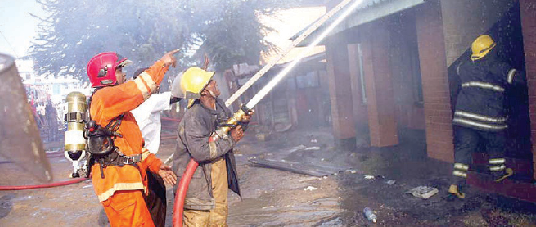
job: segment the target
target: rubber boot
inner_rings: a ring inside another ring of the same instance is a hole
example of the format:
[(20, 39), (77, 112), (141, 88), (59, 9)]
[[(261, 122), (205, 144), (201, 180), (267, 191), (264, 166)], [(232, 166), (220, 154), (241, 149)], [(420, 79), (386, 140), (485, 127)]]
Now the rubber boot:
[(460, 185), (456, 184), (451, 184), (448, 190), (448, 191), (452, 198), (454, 196), (459, 199), (464, 199), (466, 195), (462, 191), (462, 187)]
[(507, 168), (503, 171), (497, 172), (493, 172), (492, 175), (495, 180), (493, 181), (497, 182), (500, 182), (513, 175), (514, 173), (513, 169), (509, 168)]

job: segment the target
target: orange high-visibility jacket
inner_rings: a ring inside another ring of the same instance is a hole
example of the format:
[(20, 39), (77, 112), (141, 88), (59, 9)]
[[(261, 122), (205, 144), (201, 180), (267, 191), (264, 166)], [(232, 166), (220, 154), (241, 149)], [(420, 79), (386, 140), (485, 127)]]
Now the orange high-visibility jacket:
[[(134, 109), (150, 97), (151, 93), (162, 80), (169, 67), (164, 66), (164, 62), (158, 61), (134, 80), (126, 82), (124, 84), (102, 88), (93, 94), (90, 112), (91, 118), (98, 124), (104, 127), (112, 120), (122, 114), (125, 114), (117, 132), (122, 135), (122, 138), (118, 137), (115, 140), (115, 144), (119, 149), (120, 152), (127, 156), (134, 156), (142, 154), (142, 134), (137, 124), (135, 119), (130, 111)], [(162, 163), (156, 156), (144, 149), (142, 162), (138, 163), (139, 169), (132, 165), (116, 166), (108, 166), (103, 169), (104, 175), (104, 179), (101, 178), (101, 171), (100, 164), (96, 163), (92, 167), (92, 182), (96, 193), (101, 203), (111, 197), (118, 190), (142, 190), (146, 191), (146, 179), (145, 172), (148, 168), (153, 172), (158, 172)]]

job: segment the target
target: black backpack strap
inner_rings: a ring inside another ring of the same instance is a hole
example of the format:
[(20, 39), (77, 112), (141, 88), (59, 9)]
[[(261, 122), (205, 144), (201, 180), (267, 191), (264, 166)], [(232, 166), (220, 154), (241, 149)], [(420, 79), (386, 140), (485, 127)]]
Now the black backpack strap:
[(107, 124), (104, 128), (106, 130), (110, 132), (116, 136), (122, 137), (123, 136), (115, 132), (118, 130), (121, 123), (123, 119), (125, 114), (124, 113), (115, 118)]
[(140, 154), (133, 156), (127, 156), (118, 151), (117, 148), (109, 154), (105, 155), (101, 157), (96, 157), (96, 162), (100, 164), (101, 172), (101, 178), (104, 179), (104, 168), (108, 166), (119, 166), (121, 167), (126, 165), (130, 165), (136, 167), (141, 173), (141, 170), (137, 164), (137, 163), (141, 162), (143, 158), (142, 154)]
[[(132, 160), (123, 160), (124, 158), (120, 160), (116, 160), (115, 156), (117, 156), (117, 147), (115, 147), (114, 142), (115, 137), (122, 137), (122, 135), (117, 132), (124, 117), (124, 114), (122, 114), (117, 117), (113, 119), (104, 127), (98, 126), (100, 125), (95, 125), (96, 129), (95, 131), (88, 133), (88, 137), (94, 136), (101, 137), (107, 137), (113, 147), (111, 153), (106, 154), (100, 157), (93, 157), (93, 163), (92, 164), (96, 162), (100, 164), (101, 178), (104, 179), (104, 168), (109, 165), (117, 165), (115, 162), (119, 161), (121, 163), (131, 164)], [(95, 124), (95, 122), (92, 123)]]

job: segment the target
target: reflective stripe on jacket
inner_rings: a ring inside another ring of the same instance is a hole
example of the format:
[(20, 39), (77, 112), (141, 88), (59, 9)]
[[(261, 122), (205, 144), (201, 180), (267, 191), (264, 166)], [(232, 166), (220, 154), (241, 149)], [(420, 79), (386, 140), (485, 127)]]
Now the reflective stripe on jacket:
[[(142, 135), (140, 130), (133, 115), (129, 112), (138, 106), (150, 97), (151, 93), (162, 80), (168, 69), (163, 63), (159, 61), (139, 76), (136, 80), (125, 82), (124, 84), (102, 88), (94, 93), (90, 110), (91, 118), (101, 126), (105, 126), (113, 119), (121, 114), (126, 113), (117, 132), (122, 135), (122, 138), (115, 138), (115, 144), (121, 153), (127, 156), (133, 156), (142, 154)], [(136, 190), (145, 189), (146, 181), (145, 172), (147, 168), (154, 172), (158, 172), (162, 162), (152, 154), (144, 153), (142, 162), (138, 163), (139, 169), (134, 166), (129, 165), (121, 166), (108, 166), (103, 169), (105, 178), (101, 179), (101, 169), (98, 163), (94, 164), (92, 168), (92, 181), (96, 194), (101, 202), (106, 200), (112, 196), (117, 190)]]
[(479, 130), (490, 131), (497, 131), (506, 129), (508, 113), (505, 104), (505, 91), (509, 86), (522, 80), (522, 75), (518, 75), (517, 71), (504, 62), (499, 61), (495, 54), (495, 52), (486, 58), (472, 62), (470, 61), (462, 63), (457, 67), (457, 72), (461, 80), (461, 90), (457, 97), (453, 120), (453, 124)]

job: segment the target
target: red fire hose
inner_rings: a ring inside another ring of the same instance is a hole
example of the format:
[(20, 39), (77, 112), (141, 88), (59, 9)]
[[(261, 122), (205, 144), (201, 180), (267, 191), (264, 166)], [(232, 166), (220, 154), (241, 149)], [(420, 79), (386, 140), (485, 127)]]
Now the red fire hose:
[(195, 171), (199, 164), (195, 160), (191, 159), (188, 164), (178, 184), (178, 185), (174, 201), (173, 216), (173, 227), (182, 227), (183, 213), (184, 203), (189, 185), (192, 177)]
[(0, 186), (0, 191), (3, 190), (14, 190), (33, 189), (37, 189), (54, 187), (59, 186), (67, 185), (81, 182), (88, 179), (89, 178), (77, 178), (71, 180), (56, 182), (48, 184), (32, 185), (9, 186)]

